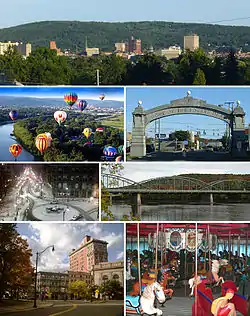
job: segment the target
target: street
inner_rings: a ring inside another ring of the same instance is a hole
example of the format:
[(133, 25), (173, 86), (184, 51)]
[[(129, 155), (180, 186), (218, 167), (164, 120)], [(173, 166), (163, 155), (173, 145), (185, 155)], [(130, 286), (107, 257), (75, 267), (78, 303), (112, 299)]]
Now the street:
[(6, 313), (7, 315), (32, 316), (58, 316), (62, 314), (66, 315), (77, 316), (83, 316), (81, 315), (88, 316), (98, 315), (107, 316), (123, 316), (123, 305), (119, 304), (112, 303), (84, 304), (66, 304), (61, 304), (56, 304), (51, 307), (28, 310), (20, 311), (12, 313)]
[[(133, 161), (172, 161), (176, 160), (189, 161), (229, 161), (236, 160), (238, 159), (233, 159), (229, 152), (213, 152), (202, 150), (198, 150), (200, 151), (192, 151), (186, 152), (186, 153), (181, 151), (177, 152), (152, 152), (141, 158), (133, 159)], [(243, 160), (245, 161), (250, 159), (250, 157), (245, 157)]]

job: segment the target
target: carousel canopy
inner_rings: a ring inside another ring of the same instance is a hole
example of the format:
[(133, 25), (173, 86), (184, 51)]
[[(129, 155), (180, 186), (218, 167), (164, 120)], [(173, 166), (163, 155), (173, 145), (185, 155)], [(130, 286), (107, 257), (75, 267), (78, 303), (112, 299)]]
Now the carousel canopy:
[[(198, 230), (202, 230), (207, 231), (209, 230), (210, 234), (214, 234), (219, 238), (227, 238), (230, 236), (235, 238), (239, 236), (242, 238), (250, 238), (250, 224), (238, 223), (199, 223), (197, 226)], [(159, 231), (168, 232), (168, 229), (195, 229), (196, 227), (195, 223), (175, 223), (177, 224), (169, 223), (159, 223)], [(139, 232), (141, 237), (148, 236), (149, 233), (155, 233), (157, 229), (157, 223), (139, 223)], [(127, 223), (127, 236), (137, 236), (137, 224)]]

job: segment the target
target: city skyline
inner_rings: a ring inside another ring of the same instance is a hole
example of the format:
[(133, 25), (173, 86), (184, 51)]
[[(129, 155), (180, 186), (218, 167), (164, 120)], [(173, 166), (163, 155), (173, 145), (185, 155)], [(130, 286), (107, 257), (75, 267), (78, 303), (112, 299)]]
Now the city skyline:
[(216, 164), (213, 162), (188, 162), (182, 161), (181, 164), (178, 162), (163, 163), (145, 162), (146, 163), (137, 162), (133, 163), (131, 162), (123, 164), (124, 168), (121, 172), (121, 177), (127, 178), (136, 182), (140, 182), (146, 180), (161, 177), (168, 177), (175, 176), (183, 174), (250, 174), (248, 162), (239, 162), (241, 163), (233, 162), (223, 162), (223, 164)]
[[(183, 0), (177, 3), (173, 2), (167, 4), (167, 10), (165, 10), (166, 6), (166, 2), (162, 0), (155, 0), (152, 6), (151, 2), (146, 3), (141, 0), (135, 2), (128, 0), (122, 9), (119, 4), (115, 6), (113, 0), (99, 1), (88, 4), (88, 10), (80, 10), (82, 3), (80, 0), (73, 0), (62, 5), (58, 0), (51, 1), (47, 0), (38, 0), (34, 2), (30, 0), (23, 0), (20, 8), (19, 0), (11, 0), (6, 3), (2, 9), (2, 19), (0, 24), (0, 28), (5, 28), (17, 25), (34, 22), (48, 20), (106, 21), (109, 22), (118, 21), (122, 22), (127, 21), (143, 21), (147, 20), (151, 21), (156, 20), (176, 22), (205, 23), (215, 23), (227, 25), (250, 25), (250, 18), (245, 16), (245, 12), (250, 9), (250, 3), (245, 0), (241, 1), (241, 6), (234, 6), (225, 0), (219, 2), (214, 0), (206, 2), (201, 6), (199, 0), (194, 0), (191, 4)], [(19, 10), (13, 10), (14, 6), (19, 6)]]
[(23, 223), (17, 224), (17, 230), (24, 239), (26, 239), (32, 251), (32, 264), (35, 265), (36, 251), (40, 252), (50, 245), (55, 245), (55, 251), (53, 252), (49, 249), (43, 253), (39, 260), (38, 271), (56, 271), (61, 272), (69, 270), (69, 253), (74, 249), (79, 247), (82, 242), (85, 235), (89, 235), (94, 238), (106, 241), (108, 242), (108, 262), (123, 260), (124, 254), (124, 246), (123, 237), (124, 233), (123, 224), (84, 223), (78, 224), (73, 223), (61, 224), (49, 223), (31, 222), (27, 224)]
[(106, 101), (113, 101), (124, 102), (124, 87), (88, 87), (66, 86), (62, 87), (58, 86), (52, 87), (31, 87), (25, 87), (0, 87), (0, 96), (22, 97), (44, 99), (48, 98), (51, 99), (61, 99), (64, 103), (64, 95), (70, 93), (76, 93), (78, 96), (78, 101), (82, 99), (93, 100), (99, 100), (100, 102), (99, 96), (104, 93), (105, 97), (103, 103)]
[[(205, 100), (208, 104), (221, 105), (225, 102), (232, 101), (236, 102), (240, 100), (240, 106), (242, 106), (246, 113), (245, 121), (247, 126), (250, 121), (250, 115), (249, 96), (250, 90), (243, 87), (222, 87), (199, 87), (189, 86), (187, 87), (143, 87), (127, 88), (126, 93), (127, 132), (132, 132), (132, 113), (138, 104), (138, 100), (142, 100), (142, 106), (146, 111), (160, 105), (168, 104), (173, 100), (183, 98), (187, 95), (187, 91), (191, 90), (191, 96), (194, 98)], [(201, 115), (183, 114), (185, 115), (175, 115), (164, 118), (161, 119), (160, 133), (168, 134), (177, 130), (201, 131), (201, 136), (208, 138), (220, 138), (224, 135), (226, 128), (226, 123), (217, 119)], [(155, 122), (151, 122), (146, 129), (146, 133), (152, 135), (154, 134)], [(206, 131), (206, 135), (202, 135), (204, 130)], [(227, 109), (227, 105), (222, 107)], [(155, 133), (159, 133), (157, 129)]]

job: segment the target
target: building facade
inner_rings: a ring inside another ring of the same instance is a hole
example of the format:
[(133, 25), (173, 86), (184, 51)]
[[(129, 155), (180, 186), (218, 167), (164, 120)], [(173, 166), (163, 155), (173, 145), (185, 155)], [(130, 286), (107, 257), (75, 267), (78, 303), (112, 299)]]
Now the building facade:
[(142, 52), (142, 46), (141, 39), (135, 39), (132, 35), (131, 38), (128, 40), (126, 49), (128, 53), (134, 53), (140, 55)]
[(79, 165), (72, 165), (70, 169), (66, 164), (61, 164), (59, 165), (46, 165), (45, 174), (45, 179), (52, 187), (52, 192), (54, 197), (81, 198), (89, 198), (91, 197), (98, 198), (99, 192), (99, 174), (98, 165), (93, 164)]
[(100, 49), (98, 48), (91, 48), (87, 47), (86, 49), (85, 47), (85, 52), (86, 56), (90, 57), (92, 56), (99, 55), (100, 53)]
[(196, 34), (192, 34), (194, 35), (184, 36), (184, 50), (187, 50), (194, 51), (199, 48), (199, 36)]
[(70, 271), (80, 272), (91, 272), (93, 268), (94, 265), (104, 262), (108, 262), (108, 254), (107, 247), (108, 243), (106, 241), (95, 239), (89, 236), (85, 236), (82, 243), (78, 249), (73, 249), (71, 253), (69, 254), (70, 262)]
[(160, 50), (160, 55), (166, 57), (168, 59), (174, 59), (179, 57), (179, 56), (182, 52), (181, 48), (177, 46), (170, 46), (169, 48)]
[(4, 55), (6, 51), (10, 48), (16, 48), (17, 50), (22, 56), (27, 57), (30, 55), (31, 51), (31, 44), (29, 43), (22, 43), (17, 42), (13, 43), (9, 41), (7, 42), (0, 42), (0, 55)]
[(68, 271), (63, 273), (53, 272), (38, 272), (37, 279), (37, 292), (39, 296), (45, 295), (50, 299), (64, 299), (65, 295), (68, 291), (69, 286), (72, 282), (79, 281), (84, 281), (86, 284), (91, 285), (93, 280), (93, 278), (90, 273), (82, 272), (76, 272)]
[(114, 280), (119, 281), (119, 282), (123, 288), (124, 286), (124, 262), (122, 261), (119, 261), (115, 262), (107, 262), (98, 264), (93, 267), (94, 284), (99, 286), (106, 281), (110, 280)]
[(125, 43), (121, 42), (119, 43), (115, 43), (115, 51), (117, 52), (121, 52), (121, 53), (125, 52), (126, 48), (126, 47)]

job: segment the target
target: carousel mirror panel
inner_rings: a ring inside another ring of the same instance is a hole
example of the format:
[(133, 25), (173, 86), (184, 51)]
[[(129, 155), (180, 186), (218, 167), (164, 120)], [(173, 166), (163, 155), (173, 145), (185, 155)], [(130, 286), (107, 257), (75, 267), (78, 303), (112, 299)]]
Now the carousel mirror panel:
[[(247, 300), (250, 296), (249, 266), (250, 262), (249, 254), (250, 250), (249, 244), (250, 230), (250, 224), (235, 223), (233, 224), (214, 223), (126, 223), (126, 315), (135, 314), (189, 316), (213, 315), (219, 301), (223, 303), (227, 308), (232, 307), (238, 315), (247, 315)], [(229, 303), (228, 296), (232, 296)]]

